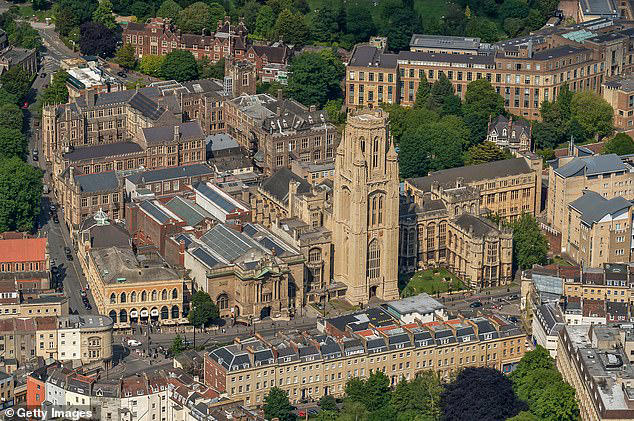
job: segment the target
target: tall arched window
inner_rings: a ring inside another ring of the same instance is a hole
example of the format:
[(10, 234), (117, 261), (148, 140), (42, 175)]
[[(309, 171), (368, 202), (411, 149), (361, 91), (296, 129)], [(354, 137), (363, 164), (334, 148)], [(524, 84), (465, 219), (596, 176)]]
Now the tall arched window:
[(168, 296), (167, 290), (165, 289), (163, 289), (161, 295), (161, 299), (163, 300), (167, 300)]
[(376, 223), (377, 200), (377, 198), (375, 195), (371, 200), (371, 224), (373, 227)]
[(379, 146), (379, 138), (375, 137), (373, 144), (373, 149), (372, 164), (373, 168), (377, 167), (378, 166)]
[(364, 154), (365, 152), (365, 139), (364, 137), (360, 137), (359, 142), (360, 140), (360, 144), (361, 150)]
[(382, 224), (383, 222), (382, 213), (383, 215), (383, 195), (380, 195), (378, 201), (378, 224)]
[(153, 301), (157, 301), (158, 294), (156, 290), (153, 290), (151, 294), (151, 300)]
[(349, 216), (351, 199), (351, 194), (350, 190), (346, 187), (343, 187), (342, 190), (341, 194), (342, 198), (340, 211), (340, 215), (341, 219), (345, 220), (349, 220)]
[(178, 292), (176, 288), (174, 288), (172, 292), (172, 299), (177, 299), (178, 297)]
[(368, 247), (367, 270), (367, 277), (371, 279), (378, 278), (380, 275), (380, 247), (377, 240), (375, 239), (370, 242)]
[(126, 293), (124, 292), (122, 292), (120, 297), (120, 301), (121, 303), (125, 303), (126, 301)]
[(217, 306), (219, 310), (223, 310), (228, 308), (229, 299), (227, 295), (228, 294), (222, 294), (218, 297), (217, 302)]
[(141, 296), (141, 302), (143, 302), (147, 301), (147, 293), (144, 289), (144, 291), (142, 291)]
[(136, 295), (137, 295), (135, 291), (133, 291), (130, 295), (130, 302), (136, 302)]
[(309, 251), (309, 263), (316, 263), (321, 262), (322, 259), (321, 254), (321, 249), (317, 248), (314, 248)]
[(112, 293), (110, 297), (110, 302), (111, 304), (115, 304), (116, 302), (116, 297), (115, 293)]

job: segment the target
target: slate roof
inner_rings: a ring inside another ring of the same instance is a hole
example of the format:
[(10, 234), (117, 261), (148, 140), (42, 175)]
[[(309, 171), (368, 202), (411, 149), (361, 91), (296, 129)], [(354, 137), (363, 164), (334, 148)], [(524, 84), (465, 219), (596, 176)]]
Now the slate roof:
[(397, 54), (383, 53), (375, 46), (367, 45), (357, 45), (354, 49), (348, 64), (350, 66), (356, 66), (365, 67), (369, 65), (379, 68), (389, 68), (396, 69), (398, 56)]
[(623, 162), (619, 156), (615, 154), (610, 154), (606, 155), (598, 155), (583, 157), (576, 157), (566, 164), (553, 171), (560, 176), (566, 178), (584, 175), (586, 176), (618, 172), (630, 170), (631, 167)]
[(428, 176), (408, 179), (408, 182), (423, 191), (430, 191), (433, 182), (438, 181), (441, 185), (455, 187), (456, 178), (462, 178), (465, 183), (477, 182), (483, 180), (525, 174), (530, 174), (531, 170), (524, 158), (514, 158), (469, 166), (459, 167), (437, 171), (430, 174)]
[(81, 231), (90, 230), (91, 249), (114, 247), (130, 247), (130, 234), (122, 225), (111, 222), (107, 225), (98, 225), (92, 216), (91, 217), (83, 221)]
[(239, 144), (233, 137), (228, 134), (224, 133), (208, 135), (205, 140), (207, 144), (207, 149), (212, 152), (229, 149), (235, 148), (239, 148)]
[(286, 64), (287, 61), (290, 54), (290, 50), (286, 45), (278, 46), (265, 46), (253, 45), (252, 47), (256, 54), (261, 57), (266, 56), (269, 63), (273, 63)]
[(490, 223), (482, 218), (466, 213), (456, 218), (456, 224), (461, 227), (467, 231), (471, 229), (476, 236), (481, 237), (491, 232), (496, 232), (498, 229)]
[(213, 170), (206, 165), (202, 164), (191, 164), (182, 166), (166, 168), (135, 173), (125, 178), (135, 184), (170, 180), (189, 177), (193, 177), (213, 174)]
[(128, 102), (130, 106), (140, 112), (144, 116), (153, 120), (157, 120), (167, 110), (156, 102), (152, 100), (140, 92), (136, 92)]
[(113, 171), (93, 174), (79, 175), (75, 176), (75, 181), (79, 186), (81, 192), (89, 193), (106, 192), (114, 192), (119, 190), (119, 183), (115, 172)]
[(288, 195), (289, 181), (294, 180), (300, 183), (297, 190), (298, 194), (310, 192), (310, 184), (305, 179), (294, 173), (289, 168), (283, 168), (264, 180), (261, 185), (262, 189), (270, 194), (275, 198), (283, 203), (287, 203)]
[(185, 221), (190, 226), (196, 226), (204, 220), (209, 219), (216, 220), (213, 216), (203, 208), (192, 201), (179, 196), (176, 196), (164, 205), (168, 208), (168, 209)]
[(591, 225), (599, 221), (607, 215), (613, 215), (620, 212), (625, 211), (631, 207), (632, 203), (620, 196), (608, 200), (601, 195), (593, 191), (585, 190), (581, 196), (568, 205), (581, 213), (581, 220), (586, 224)]
[(64, 159), (67, 159), (71, 161), (78, 161), (96, 158), (140, 152), (144, 150), (142, 148), (139, 144), (132, 142), (119, 142), (115, 143), (105, 144), (98, 145), (79, 147), (68, 153), (64, 154)]
[[(172, 142), (174, 139), (174, 126), (161, 126), (157, 127), (143, 128), (143, 135), (148, 143), (163, 143)], [(205, 137), (199, 122), (197, 121), (192, 121), (179, 124), (178, 127), (180, 137), (182, 140), (201, 139)]]

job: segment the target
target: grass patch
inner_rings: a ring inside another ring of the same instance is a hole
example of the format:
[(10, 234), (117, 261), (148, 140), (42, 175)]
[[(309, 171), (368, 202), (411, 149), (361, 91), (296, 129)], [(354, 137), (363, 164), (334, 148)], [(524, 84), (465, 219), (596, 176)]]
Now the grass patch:
[(451, 4), (445, 0), (415, 0), (414, 5), (414, 10), (425, 20), (440, 20), (446, 13), (448, 9), (448, 5)]
[(552, 258), (553, 263), (558, 265), (561, 266), (573, 266), (573, 264), (571, 263), (559, 256), (554, 256), (553, 260)]
[(430, 269), (416, 272), (408, 281), (402, 292), (403, 297), (415, 295), (425, 292), (431, 295), (465, 289), (465, 286), (462, 281), (446, 269), (442, 268), (440, 269)]
[(19, 6), (18, 10), (19, 16), (24, 19), (31, 20), (35, 16), (39, 22), (44, 22), (46, 17), (52, 18), (53, 14), (52, 8), (45, 10), (41, 10), (35, 11), (29, 4), (25, 5)]

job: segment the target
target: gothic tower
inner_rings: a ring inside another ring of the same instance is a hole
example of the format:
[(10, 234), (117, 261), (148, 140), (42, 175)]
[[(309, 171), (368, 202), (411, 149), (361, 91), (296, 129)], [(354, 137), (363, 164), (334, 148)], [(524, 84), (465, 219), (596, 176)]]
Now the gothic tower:
[(398, 299), (398, 282), (399, 188), (399, 175), (397, 155), (388, 128), (388, 114), (379, 109), (359, 111), (349, 115), (343, 137), (337, 149), (334, 183), (334, 213), (333, 238), (335, 259), (334, 266), (334, 281), (347, 284), (346, 300), (354, 304), (366, 304), (373, 295), (385, 300)]

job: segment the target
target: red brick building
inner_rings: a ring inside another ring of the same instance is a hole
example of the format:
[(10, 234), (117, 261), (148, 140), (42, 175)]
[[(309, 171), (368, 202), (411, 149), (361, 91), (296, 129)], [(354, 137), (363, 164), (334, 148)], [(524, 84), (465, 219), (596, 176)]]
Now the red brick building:
[(15, 239), (11, 238), (9, 239), (0, 239), (0, 272), (6, 273), (47, 271), (48, 267), (47, 238), (21, 238)]

